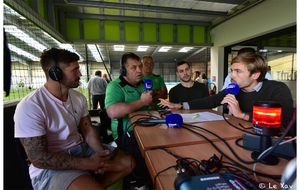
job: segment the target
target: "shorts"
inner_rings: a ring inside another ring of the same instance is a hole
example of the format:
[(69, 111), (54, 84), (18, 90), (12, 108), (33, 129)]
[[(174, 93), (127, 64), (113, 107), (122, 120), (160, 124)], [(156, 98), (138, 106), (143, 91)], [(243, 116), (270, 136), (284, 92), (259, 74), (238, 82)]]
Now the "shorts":
[[(72, 182), (78, 177), (82, 175), (91, 175), (90, 171), (76, 170), (56, 170), (44, 169), (40, 174), (31, 180), (34, 190), (39, 190), (46, 189), (44, 190), (53, 189), (58, 189), (63, 190), (67, 189)], [(79, 157), (89, 157), (94, 154), (94, 151), (84, 142), (68, 150), (68, 154), (72, 156)], [(116, 148), (108, 145), (103, 145), (105, 149), (107, 149), (111, 151), (111, 152)]]

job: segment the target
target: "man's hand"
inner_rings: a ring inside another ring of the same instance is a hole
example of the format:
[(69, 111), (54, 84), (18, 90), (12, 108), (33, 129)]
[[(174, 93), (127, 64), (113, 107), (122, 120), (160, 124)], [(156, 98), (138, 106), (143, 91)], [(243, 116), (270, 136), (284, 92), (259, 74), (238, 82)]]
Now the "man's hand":
[(162, 102), (158, 103), (158, 105), (162, 108), (169, 107), (171, 109), (180, 109), (181, 107), (181, 105), (179, 104), (172, 103), (160, 98), (159, 100)]
[(151, 104), (153, 99), (152, 96), (153, 91), (152, 90), (147, 92), (142, 93), (140, 99), (143, 103), (146, 107), (147, 106)]
[(238, 102), (233, 94), (227, 94), (222, 101), (221, 104), (225, 104), (226, 103), (228, 104), (228, 108), (231, 114), (232, 113), (235, 117), (242, 118), (243, 118), (244, 114), (240, 109), (239, 102)]
[(90, 157), (88, 162), (91, 164), (89, 170), (94, 170), (96, 174), (105, 172), (111, 166), (110, 161), (111, 154), (109, 150), (102, 150), (104, 151), (97, 152)]

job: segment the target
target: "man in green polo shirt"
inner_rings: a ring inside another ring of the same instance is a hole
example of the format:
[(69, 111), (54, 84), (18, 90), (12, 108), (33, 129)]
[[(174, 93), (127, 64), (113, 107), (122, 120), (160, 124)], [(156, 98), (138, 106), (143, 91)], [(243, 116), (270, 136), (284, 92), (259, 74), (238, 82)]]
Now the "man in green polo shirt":
[(111, 125), (113, 136), (119, 148), (130, 154), (135, 158), (137, 165), (129, 179), (131, 182), (134, 181), (133, 186), (138, 187), (145, 186), (152, 187), (152, 181), (143, 157), (135, 138), (129, 119), (128, 114), (137, 111), (149, 110), (152, 102), (152, 90), (147, 92), (144, 88), (144, 84), (142, 78), (142, 68), (143, 66), (139, 57), (133, 53), (124, 53), (121, 59), (120, 77), (110, 82), (107, 87), (106, 92), (105, 106), (107, 109), (107, 113), (110, 118), (112, 118), (112, 123)]
[(151, 79), (153, 83), (153, 89), (152, 87), (153, 93), (153, 101), (152, 106), (151, 104), (152, 109), (157, 110), (162, 109), (158, 106), (159, 100), (159, 98), (166, 99), (167, 99), (167, 94), (168, 94), (166, 86), (163, 78), (159, 75), (153, 74), (154, 64), (153, 58), (152, 57), (147, 55), (148, 56), (144, 56), (142, 60), (143, 66), (143, 80), (147, 79)]

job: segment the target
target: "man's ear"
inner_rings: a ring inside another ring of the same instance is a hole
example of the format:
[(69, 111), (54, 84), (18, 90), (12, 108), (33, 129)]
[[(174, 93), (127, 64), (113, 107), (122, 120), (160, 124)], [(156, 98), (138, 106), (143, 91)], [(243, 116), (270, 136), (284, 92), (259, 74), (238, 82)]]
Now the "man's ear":
[(261, 72), (257, 72), (252, 74), (253, 79), (258, 79), (261, 74)]

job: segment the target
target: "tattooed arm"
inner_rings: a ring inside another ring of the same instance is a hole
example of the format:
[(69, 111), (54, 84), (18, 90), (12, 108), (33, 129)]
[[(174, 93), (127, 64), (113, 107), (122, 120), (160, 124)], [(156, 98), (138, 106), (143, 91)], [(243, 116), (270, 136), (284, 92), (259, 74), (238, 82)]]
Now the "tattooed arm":
[(24, 138), (20, 138), (20, 141), (22, 144), (29, 160), (35, 167), (45, 169), (65, 170), (69, 169), (86, 170), (99, 170), (103, 169), (103, 162), (107, 161), (110, 155), (109, 151), (102, 151), (95, 154), (88, 158), (79, 158), (70, 156), (66, 154), (52, 153), (48, 152), (47, 147), (47, 139), (45, 135), (43, 136)]

